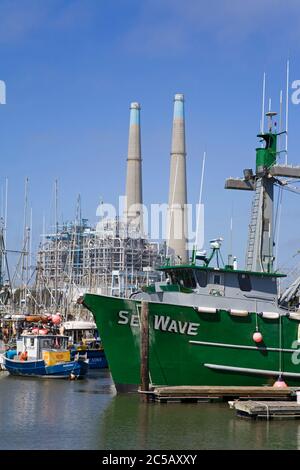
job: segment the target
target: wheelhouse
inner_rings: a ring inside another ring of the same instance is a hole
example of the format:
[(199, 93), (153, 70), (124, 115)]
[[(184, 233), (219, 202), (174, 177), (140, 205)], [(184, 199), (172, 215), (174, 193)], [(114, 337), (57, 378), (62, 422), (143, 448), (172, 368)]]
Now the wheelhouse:
[(166, 280), (165, 285), (160, 287), (164, 291), (175, 290), (183, 292), (199, 292), (213, 295), (224, 296), (226, 291), (226, 295), (230, 295), (230, 290), (238, 291), (242, 294), (251, 296), (264, 293), (272, 297), (277, 297), (277, 279), (285, 276), (284, 274), (274, 273), (253, 272), (241, 270), (234, 270), (231, 268), (215, 268), (206, 266), (184, 265), (164, 266), (159, 269), (165, 273)]
[(67, 350), (68, 342), (68, 337), (61, 335), (22, 335), (20, 340), (17, 340), (17, 354), (27, 350), (28, 355), (28, 359), (42, 359), (44, 351), (57, 351), (61, 352)]

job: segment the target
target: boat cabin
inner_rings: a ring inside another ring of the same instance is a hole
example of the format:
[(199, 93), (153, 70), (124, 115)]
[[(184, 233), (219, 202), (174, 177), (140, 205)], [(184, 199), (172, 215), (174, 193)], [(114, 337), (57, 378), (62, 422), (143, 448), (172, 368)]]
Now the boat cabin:
[(80, 344), (81, 342), (87, 345), (94, 342), (98, 339), (98, 333), (96, 324), (92, 321), (86, 321), (77, 320), (71, 321), (64, 322), (62, 326), (64, 330), (64, 334), (68, 337), (69, 343), (76, 345)]
[[(256, 272), (234, 269), (230, 266), (226, 266), (221, 268), (204, 265), (189, 264), (185, 265), (166, 265), (158, 269), (165, 273), (165, 281), (156, 283), (143, 289), (148, 295), (149, 300), (157, 302), (174, 303), (184, 305), (207, 307), (226, 310), (231, 309), (242, 309), (250, 311), (277, 311), (278, 305), (278, 289), (277, 282), (278, 278), (285, 277), (285, 274), (274, 273)], [(143, 294), (137, 293), (137, 298), (143, 298)]]
[(241, 270), (233, 270), (231, 267), (217, 268), (205, 266), (187, 265), (178, 265), (173, 266), (164, 266), (159, 269), (165, 272), (166, 278), (165, 285), (160, 286), (163, 291), (197, 292), (203, 294), (217, 296), (221, 297), (226, 296), (242, 297), (247, 296), (267, 296), (269, 300), (275, 300), (277, 297), (277, 279), (286, 276), (283, 274), (273, 273), (253, 272)]
[(59, 352), (59, 353), (68, 351), (67, 347), (68, 345), (68, 337), (60, 335), (32, 335), (26, 334), (21, 336), (21, 339), (17, 340), (17, 354), (27, 351), (28, 356), (28, 360), (34, 360), (43, 359), (46, 352), (54, 353)]

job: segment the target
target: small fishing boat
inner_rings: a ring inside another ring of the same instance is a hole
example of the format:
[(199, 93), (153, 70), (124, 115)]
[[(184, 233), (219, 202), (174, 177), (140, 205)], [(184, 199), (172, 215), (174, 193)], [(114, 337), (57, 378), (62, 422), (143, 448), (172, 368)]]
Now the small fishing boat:
[(58, 335), (32, 334), (23, 334), (17, 342), (16, 355), (11, 359), (8, 351), (2, 356), (6, 370), (12, 375), (46, 378), (70, 378), (68, 379), (82, 378), (86, 375), (88, 368), (88, 360), (82, 356), (78, 356), (71, 360), (70, 352), (67, 348), (68, 336)]
[(64, 334), (68, 336), (69, 341), (72, 345), (71, 354), (71, 358), (75, 357), (75, 355), (79, 353), (79, 355), (86, 354), (90, 369), (100, 369), (107, 368), (108, 364), (100, 338), (98, 336), (97, 327), (94, 321), (73, 320), (75, 321), (67, 321), (62, 324)]

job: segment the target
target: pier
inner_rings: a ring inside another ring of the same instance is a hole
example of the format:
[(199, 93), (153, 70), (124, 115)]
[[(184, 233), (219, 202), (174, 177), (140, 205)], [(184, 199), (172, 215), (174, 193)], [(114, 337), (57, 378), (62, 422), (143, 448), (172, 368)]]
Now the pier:
[(206, 401), (227, 401), (231, 399), (255, 399), (259, 400), (263, 399), (274, 400), (291, 400), (294, 398), (296, 389), (292, 387), (279, 388), (268, 386), (170, 386), (168, 387), (155, 387), (149, 393), (147, 391), (148, 399), (161, 403), (176, 402), (186, 403)]
[(296, 419), (300, 419), (300, 404), (295, 401), (254, 401), (250, 400), (248, 401), (235, 401), (230, 404), (231, 408), (235, 409), (238, 416), (243, 417), (255, 419)]

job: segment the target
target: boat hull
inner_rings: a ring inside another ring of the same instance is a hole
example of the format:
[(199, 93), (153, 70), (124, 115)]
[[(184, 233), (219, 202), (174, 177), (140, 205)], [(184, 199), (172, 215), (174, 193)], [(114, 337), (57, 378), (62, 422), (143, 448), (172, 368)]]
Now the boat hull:
[(47, 366), (43, 360), (31, 361), (25, 361), (23, 362), (15, 360), (11, 360), (5, 357), (4, 358), (4, 362), (6, 370), (12, 375), (19, 376), (28, 377), (51, 378), (82, 378), (86, 375), (88, 368), (88, 363), (83, 361), (77, 361), (65, 362), (50, 366)]
[[(227, 311), (217, 311), (213, 313), (199, 312), (191, 306), (186, 306), (154, 302), (149, 302), (149, 373), (152, 385), (156, 386), (195, 385), (252, 386), (273, 385), (280, 375), (289, 386), (300, 386), (300, 354), (298, 340), (299, 322), (284, 316), (276, 319), (262, 318), (253, 312), (245, 316), (233, 316)], [(141, 301), (86, 294), (83, 300), (84, 304), (93, 314), (102, 339), (112, 376), (118, 391), (132, 391), (138, 389), (140, 382), (140, 334), (139, 317)], [(258, 329), (264, 340), (259, 344), (254, 342), (253, 335)]]
[[(88, 364), (90, 369), (101, 369), (108, 368), (108, 362), (106, 358), (105, 353), (103, 350), (88, 350), (90, 349), (81, 352), (86, 356), (88, 360)], [(79, 351), (75, 351), (77, 350), (71, 352), (71, 359), (73, 359)]]

